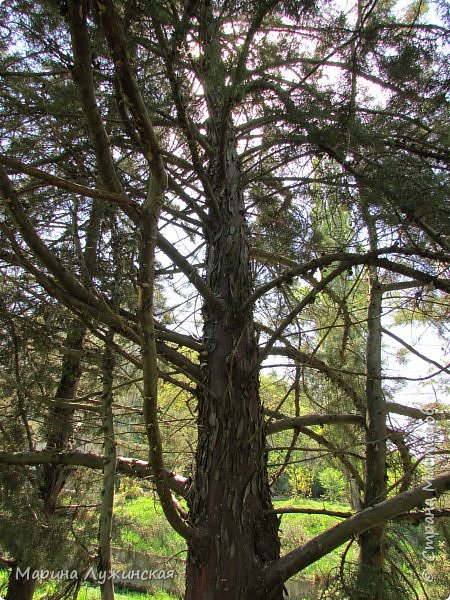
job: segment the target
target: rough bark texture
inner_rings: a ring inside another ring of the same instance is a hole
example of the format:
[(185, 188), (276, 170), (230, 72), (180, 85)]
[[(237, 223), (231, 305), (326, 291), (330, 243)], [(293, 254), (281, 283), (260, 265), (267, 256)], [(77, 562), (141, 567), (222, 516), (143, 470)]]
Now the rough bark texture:
[[(73, 421), (74, 409), (66, 404), (75, 399), (81, 373), (80, 357), (68, 355), (64, 358), (61, 376), (55, 395), (55, 400), (49, 412), (46, 450), (64, 451), (68, 449), (73, 435)], [(45, 511), (48, 516), (52, 515), (59, 495), (64, 486), (67, 476), (68, 466), (48, 464), (43, 466), (42, 475), (41, 494), (44, 501)], [(66, 342), (67, 347), (76, 350), (81, 350), (85, 333), (85, 327), (79, 323), (74, 323), (70, 332), (67, 337)]]
[(277, 517), (262, 514), (271, 506), (265, 459), (265, 447), (262, 410), (258, 392), (257, 347), (251, 319), (240, 313), (240, 308), (249, 291), (249, 271), (242, 219), (239, 210), (239, 194), (226, 189), (221, 201), (229, 203), (229, 219), (217, 232), (209, 249), (208, 264), (210, 286), (225, 299), (225, 307), (222, 313), (205, 310), (203, 375), (206, 388), (200, 392), (198, 428), (199, 438), (194, 485), (190, 499), (191, 516), (195, 525), (207, 528), (212, 540), (207, 556), (197, 556), (192, 550), (189, 554), (187, 572), (187, 599), (256, 598), (250, 588), (255, 574), (267, 561), (277, 559), (279, 550)]
[[(190, 547), (187, 564), (187, 600), (207, 600), (261, 598), (254, 587), (263, 566), (279, 556), (278, 519), (274, 514), (264, 514), (271, 506), (266, 464), (265, 441), (258, 378), (258, 351), (251, 309), (241, 310), (252, 291), (252, 285), (241, 184), (241, 174), (232, 122), (220, 120), (219, 100), (220, 89), (214, 88), (215, 70), (210, 79), (210, 144), (216, 151), (210, 163), (209, 176), (213, 184), (214, 206), (211, 210), (211, 225), (208, 230), (206, 281), (213, 294), (223, 300), (222, 307), (205, 302), (203, 349), (201, 356), (203, 387), (199, 393), (198, 440), (195, 477), (189, 499), (190, 513), (193, 524), (208, 531), (211, 543), (203, 554)], [(263, 598), (282, 599), (282, 588), (278, 586)], [(211, 57), (218, 70), (220, 62), (216, 55)], [(214, 48), (209, 47), (210, 54), (214, 55)]]
[(30, 565), (22, 565), (18, 564), (12, 568), (9, 579), (7, 592), (5, 600), (32, 600), (36, 586), (37, 581), (26, 577), (16, 576), (19, 568), (21, 573)]

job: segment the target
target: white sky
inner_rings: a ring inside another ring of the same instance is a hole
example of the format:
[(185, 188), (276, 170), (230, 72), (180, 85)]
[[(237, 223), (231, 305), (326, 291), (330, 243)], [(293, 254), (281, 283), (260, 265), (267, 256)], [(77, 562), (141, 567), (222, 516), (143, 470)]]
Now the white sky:
[[(416, 350), (425, 356), (433, 359), (443, 366), (447, 366), (450, 358), (446, 354), (446, 341), (439, 338), (430, 326), (418, 324), (391, 327), (389, 330), (409, 344)], [(449, 396), (443, 390), (443, 383), (447, 380), (447, 387), (450, 387), (450, 377), (444, 373), (435, 378), (422, 381), (405, 381), (402, 389), (398, 390), (393, 399), (397, 402), (411, 406), (425, 403), (436, 402), (449, 403)], [(395, 354), (402, 346), (393, 339), (383, 334), (385, 374), (392, 376), (400, 376), (415, 379), (426, 377), (432, 373), (436, 373), (440, 369), (408, 351), (406, 358), (406, 363), (401, 363), (395, 359)]]

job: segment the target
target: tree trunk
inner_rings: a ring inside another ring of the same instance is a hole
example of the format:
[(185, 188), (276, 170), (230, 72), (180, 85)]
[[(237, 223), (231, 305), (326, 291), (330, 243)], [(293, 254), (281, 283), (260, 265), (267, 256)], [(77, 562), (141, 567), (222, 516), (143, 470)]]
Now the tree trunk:
[[(68, 450), (73, 432), (73, 408), (68, 408), (66, 403), (75, 399), (78, 385), (81, 374), (81, 362), (78, 353), (74, 356), (69, 354), (63, 359), (61, 378), (56, 391), (54, 401), (49, 411), (48, 418), (47, 441), (46, 450)], [(44, 508), (47, 515), (52, 515), (59, 495), (64, 486), (67, 475), (68, 467), (63, 465), (49, 464), (43, 466), (42, 473), (41, 495), (44, 501)], [(81, 351), (86, 330), (85, 326), (78, 322), (74, 322), (66, 338), (66, 347), (76, 351)]]
[[(55, 395), (55, 400), (49, 411), (46, 448), (50, 450), (66, 450), (73, 432), (73, 409), (69, 409), (64, 404), (76, 397), (76, 392), (81, 372), (79, 357), (68, 355), (63, 359), (61, 377)], [(42, 466), (40, 490), (45, 513), (48, 518), (52, 517), (58, 497), (65, 483), (68, 466), (49, 463)], [(18, 564), (10, 571), (6, 600), (31, 600), (38, 582), (27, 576), (20, 576), (28, 567), (32, 573), (33, 569), (29, 564)], [(74, 350), (81, 350), (85, 333), (85, 327), (76, 321), (68, 334), (66, 340), (67, 347)]]
[[(61, 376), (56, 393), (47, 418), (47, 427), (46, 450), (65, 450), (69, 448), (74, 431), (74, 425), (73, 421), (74, 409), (66, 407), (68, 402), (75, 399), (82, 371), (80, 352), (81, 352), (87, 327), (79, 321), (74, 321), (69, 329), (65, 343), (68, 348), (76, 351), (74, 355), (68, 353), (63, 360)], [(81, 262), (82, 280), (89, 286), (91, 277), (95, 274), (97, 261), (96, 255), (100, 232), (100, 227), (105, 209), (99, 201), (93, 201), (87, 230), (86, 247)], [(64, 486), (68, 471), (67, 467), (62, 465), (49, 464), (44, 466), (42, 474), (41, 492), (44, 502), (45, 511), (48, 516), (52, 515), (59, 495)]]
[(32, 569), (30, 569), (30, 574), (27, 578), (21, 575), (29, 565), (16, 564), (12, 569), (9, 576), (7, 592), (5, 600), (32, 600), (36, 586), (37, 580), (31, 578)]
[[(370, 280), (370, 301), (368, 313), (368, 334), (366, 354), (366, 367), (367, 373), (366, 390), (367, 412), (366, 455), (366, 484), (364, 502), (364, 507), (383, 501), (386, 493), (386, 440), (387, 436), (386, 421), (386, 405), (383, 395), (381, 379), (381, 328), (382, 288), (374, 268), (375, 273), (371, 273)], [(385, 557), (385, 525), (381, 525), (363, 533), (360, 537), (360, 547), (357, 600), (383, 600), (383, 569)]]
[[(66, 347), (77, 352), (65, 356), (62, 363), (61, 375), (55, 395), (47, 416), (46, 450), (52, 450), (63, 451), (69, 449), (74, 430), (73, 418), (74, 410), (67, 407), (67, 403), (75, 399), (82, 371), (80, 353), (82, 349), (87, 327), (78, 321), (74, 321), (69, 328), (65, 343)], [(54, 514), (58, 498), (65, 484), (68, 471), (67, 465), (53, 463), (43, 464), (41, 472), (40, 492), (46, 517), (50, 520)], [(96, 262), (96, 251), (100, 228), (100, 223), (104, 209), (101, 203), (93, 202), (87, 234), (86, 249), (84, 254), (83, 277), (86, 282), (89, 278), (89, 273), (93, 273)], [(22, 573), (29, 565), (19, 565), (11, 570), (8, 582), (8, 588), (6, 600), (31, 600), (38, 581), (23, 577), (15, 577), (19, 568)]]
[[(242, 307), (252, 291), (252, 284), (240, 181), (240, 168), (232, 124), (228, 122), (221, 152), (216, 135), (218, 128), (211, 132), (211, 144), (217, 143), (217, 159), (210, 166), (217, 211), (208, 232), (206, 279), (209, 287), (223, 302), (222, 308), (206, 303), (204, 307), (204, 330), (201, 366), (203, 385), (199, 392), (198, 441), (195, 476), (189, 498), (190, 513), (193, 524), (207, 530), (211, 540), (207, 552), (199, 553), (189, 548), (187, 564), (187, 600), (257, 599), (256, 584), (261, 568), (279, 556), (278, 520), (275, 515), (267, 516), (264, 511), (272, 508), (266, 466), (265, 439), (258, 376), (258, 351), (251, 309), (243, 311)], [(263, 594), (266, 599), (282, 599), (282, 588), (278, 586), (272, 594)]]
[[(103, 471), (103, 484), (101, 508), (99, 527), (99, 564), (98, 569), (100, 573), (106, 573), (106, 578), (101, 587), (101, 600), (114, 600), (114, 580), (108, 576), (112, 569), (111, 546), (111, 538), (115, 489), (114, 485), (115, 481), (117, 455), (112, 404), (113, 400), (113, 383), (114, 355), (109, 347), (105, 346), (103, 361), (103, 384), (102, 407), (102, 425), (104, 440), (104, 451), (105, 461)], [(107, 340), (113, 341), (113, 332), (108, 332)]]

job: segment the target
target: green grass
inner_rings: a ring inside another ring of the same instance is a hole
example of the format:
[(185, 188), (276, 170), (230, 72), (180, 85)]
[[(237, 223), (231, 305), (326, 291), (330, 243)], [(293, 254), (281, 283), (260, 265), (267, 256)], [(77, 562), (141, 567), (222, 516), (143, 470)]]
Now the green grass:
[[(141, 496), (135, 499), (129, 500), (119, 499), (115, 512), (120, 535), (116, 541), (117, 545), (129, 546), (138, 551), (170, 556), (185, 550), (185, 545), (182, 539), (168, 526), (161, 509), (150, 497)], [(341, 519), (324, 515), (288, 514), (282, 516), (280, 531), (283, 553), (287, 553), (323, 531), (341, 521)], [(302, 572), (301, 577), (321, 577), (339, 565), (342, 551), (345, 547), (340, 547), (321, 559)], [(288, 506), (345, 511), (350, 510), (348, 505), (309, 499), (289, 499), (274, 502), (275, 507)], [(352, 560), (357, 549), (352, 547), (346, 558)]]
[(146, 552), (163, 556), (172, 556), (184, 551), (186, 547), (182, 538), (169, 527), (160, 507), (151, 497), (141, 496), (135, 499), (129, 500), (119, 499), (115, 508), (115, 519), (116, 525), (113, 543), (119, 546), (132, 548), (137, 551)]
[[(150, 496), (142, 495), (132, 500), (118, 494), (115, 510), (115, 531), (112, 545), (119, 547), (129, 547), (137, 551), (164, 556), (185, 555), (186, 547), (181, 537), (173, 531), (167, 523), (160, 507)], [(280, 531), (282, 546), (282, 553), (286, 553), (304, 543), (326, 529), (341, 521), (341, 519), (324, 515), (287, 514), (282, 517)], [(298, 577), (305, 578), (321, 578), (339, 565), (342, 548), (339, 548), (304, 570)], [(306, 500), (290, 499), (274, 502), (275, 507), (286, 506), (322, 508), (344, 511), (349, 510), (349, 506), (310, 499)], [(117, 600), (171, 600), (175, 597), (162, 591), (145, 594), (133, 592), (126, 593), (118, 588), (116, 596)], [(79, 600), (100, 600), (99, 588), (84, 586), (78, 596)], [(35, 600), (45, 600), (51, 584), (49, 582), (40, 586)], [(7, 572), (0, 572), (0, 596), (6, 592)], [(356, 554), (356, 546), (352, 548), (346, 559), (352, 560)]]
[[(336, 524), (342, 521), (342, 519), (325, 515), (291, 514), (286, 514), (281, 517), (280, 534), (283, 554), (288, 552), (305, 543), (310, 539)], [(321, 578), (339, 565), (345, 545), (336, 549), (301, 572), (301, 577), (312, 578)], [(274, 502), (275, 509), (284, 506), (290, 506), (298, 508), (307, 508), (324, 509), (336, 511), (350, 511), (349, 505), (313, 499), (295, 499)], [(357, 550), (355, 543), (347, 555), (347, 561), (355, 559)]]
[[(153, 592), (151, 593), (126, 592), (116, 589), (115, 592), (115, 599), (118, 600), (178, 600), (173, 596), (164, 591)], [(99, 588), (91, 588), (87, 587), (81, 589), (77, 600), (100, 600), (101, 596)]]

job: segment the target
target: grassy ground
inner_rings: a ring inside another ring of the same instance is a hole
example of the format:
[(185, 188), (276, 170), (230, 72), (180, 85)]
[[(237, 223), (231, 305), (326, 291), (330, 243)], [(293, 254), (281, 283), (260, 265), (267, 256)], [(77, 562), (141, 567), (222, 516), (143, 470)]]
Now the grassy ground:
[[(281, 518), (280, 533), (282, 545), (282, 554), (286, 553), (301, 545), (325, 530), (342, 521), (342, 519), (325, 515), (286, 514)], [(300, 573), (302, 577), (320, 579), (339, 566), (345, 546), (341, 546)], [(276, 508), (283, 506), (291, 506), (299, 508), (307, 508), (324, 509), (336, 511), (350, 511), (349, 505), (310, 499), (303, 500), (296, 499), (285, 501), (279, 501), (273, 502)], [(356, 548), (354, 544), (347, 554), (347, 560), (354, 560), (356, 553)]]
[(131, 547), (135, 550), (165, 556), (173, 556), (181, 552), (183, 557), (186, 547), (183, 539), (168, 526), (167, 522), (159, 505), (150, 497), (142, 495), (132, 500), (119, 499), (115, 508), (115, 524), (113, 540), (114, 545), (122, 547)]
[[(130, 499), (118, 493), (115, 510), (115, 523), (113, 539), (114, 546), (161, 556), (178, 556), (185, 559), (186, 553), (185, 542), (167, 524), (161, 509), (152, 497), (141, 494), (137, 497)], [(340, 519), (323, 515), (287, 514), (282, 517), (280, 530), (283, 554), (305, 542), (327, 528), (339, 522)], [(342, 549), (336, 550), (302, 572), (301, 578), (321, 579), (331, 570), (339, 565)], [(275, 502), (275, 507), (288, 505), (303, 508), (326, 508), (330, 510), (348, 510), (348, 506), (313, 500), (286, 500)], [(163, 591), (144, 594), (117, 589), (116, 600), (173, 600), (174, 597)], [(99, 588), (85, 586), (79, 593), (78, 600), (100, 600)], [(39, 587), (35, 596), (35, 600), (47, 600), (53, 586), (48, 582)], [(4, 570), (0, 575), (0, 596), (5, 595), (6, 589), (7, 574)], [(353, 547), (348, 556), (351, 560)], [(183, 573), (177, 574), (181, 581)], [(148, 566), (155, 569), (157, 564)]]
[[(182, 539), (168, 527), (161, 509), (152, 499), (144, 496), (122, 502), (115, 508), (116, 524), (116, 542), (122, 542), (125, 546), (130, 545), (136, 550), (169, 556), (183, 551), (185, 547)], [(288, 552), (300, 543), (304, 542), (341, 520), (337, 518), (323, 515), (287, 514), (282, 516), (281, 534), (283, 551)], [(303, 508), (324, 509), (338, 511), (346, 511), (350, 510), (348, 505), (311, 499), (303, 500), (286, 500), (273, 502), (275, 507), (288, 506)]]
[[(163, 591), (148, 593), (127, 592), (123, 590), (117, 589), (115, 595), (116, 600), (177, 600), (177, 598)], [(100, 588), (98, 588), (83, 586), (78, 595), (78, 600), (101, 600)], [(39, 586), (34, 596), (34, 600), (47, 600), (55, 591), (55, 584), (47, 583)], [(8, 577), (8, 571), (0, 571), (0, 596), (5, 596)]]
[[(185, 557), (185, 545), (182, 539), (168, 527), (160, 507), (147, 497), (141, 496), (135, 499), (120, 502), (116, 508), (117, 520), (117, 535), (115, 543), (124, 547), (129, 546), (140, 551), (167, 556), (179, 555)], [(324, 515), (287, 514), (282, 517), (280, 530), (282, 549), (282, 553), (286, 553), (330, 527), (341, 521), (341, 519)], [(340, 547), (303, 571), (301, 577), (321, 579), (333, 569), (338, 568), (344, 547)], [(278, 501), (274, 503), (276, 508), (287, 505), (302, 508), (312, 508), (339, 511), (349, 511), (348, 505), (321, 501), (312, 499), (302, 500), (292, 500)], [(356, 551), (356, 547), (352, 547), (347, 555), (347, 560), (352, 560)]]

